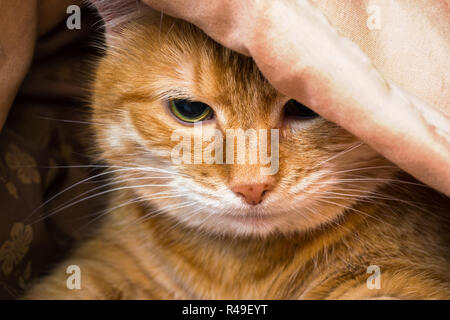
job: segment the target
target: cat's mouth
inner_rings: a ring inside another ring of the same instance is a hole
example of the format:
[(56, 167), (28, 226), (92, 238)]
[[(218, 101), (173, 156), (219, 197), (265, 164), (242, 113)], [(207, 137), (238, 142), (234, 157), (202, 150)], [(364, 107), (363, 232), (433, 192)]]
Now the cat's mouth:
[(225, 214), (222, 216), (226, 219), (236, 223), (247, 224), (253, 225), (266, 224), (271, 222), (277, 219), (278, 214), (274, 214), (252, 213), (248, 213), (246, 214)]

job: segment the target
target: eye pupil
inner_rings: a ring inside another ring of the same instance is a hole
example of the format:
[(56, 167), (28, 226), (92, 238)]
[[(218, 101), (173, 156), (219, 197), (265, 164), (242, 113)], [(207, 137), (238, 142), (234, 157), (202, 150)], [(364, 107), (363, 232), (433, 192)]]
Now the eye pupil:
[(181, 99), (176, 99), (169, 102), (171, 112), (179, 119), (185, 122), (192, 123), (196, 122), (203, 121), (210, 119), (213, 113), (211, 108), (207, 104), (200, 102)]
[(312, 110), (301, 103), (295, 100), (291, 99), (287, 103), (285, 107), (285, 116), (290, 117), (301, 118), (308, 119), (318, 117), (319, 115)]

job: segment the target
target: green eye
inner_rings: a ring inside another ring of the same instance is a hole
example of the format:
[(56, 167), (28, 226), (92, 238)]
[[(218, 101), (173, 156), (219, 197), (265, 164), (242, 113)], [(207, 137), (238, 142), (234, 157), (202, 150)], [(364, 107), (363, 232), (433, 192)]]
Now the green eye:
[(213, 114), (213, 110), (208, 105), (201, 102), (190, 101), (188, 100), (176, 99), (174, 100), (170, 100), (169, 103), (170, 111), (179, 119), (184, 122), (193, 123), (207, 120), (212, 118)]
[(285, 108), (285, 116), (290, 117), (306, 119), (309, 119), (314, 118), (319, 116), (318, 114), (301, 103), (296, 101), (296, 100), (291, 99), (286, 103)]

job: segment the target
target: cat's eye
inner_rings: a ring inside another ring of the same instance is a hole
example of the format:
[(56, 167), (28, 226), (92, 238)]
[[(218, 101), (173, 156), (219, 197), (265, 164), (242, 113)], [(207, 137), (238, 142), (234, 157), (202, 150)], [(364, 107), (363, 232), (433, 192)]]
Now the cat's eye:
[(214, 113), (211, 107), (204, 103), (195, 101), (191, 101), (182, 99), (174, 99), (169, 101), (169, 107), (174, 116), (183, 122), (192, 123), (203, 121), (211, 119)]
[(286, 103), (285, 108), (285, 115), (286, 117), (290, 117), (302, 119), (309, 119), (314, 118), (319, 116), (318, 114), (301, 103), (295, 100), (291, 99)]

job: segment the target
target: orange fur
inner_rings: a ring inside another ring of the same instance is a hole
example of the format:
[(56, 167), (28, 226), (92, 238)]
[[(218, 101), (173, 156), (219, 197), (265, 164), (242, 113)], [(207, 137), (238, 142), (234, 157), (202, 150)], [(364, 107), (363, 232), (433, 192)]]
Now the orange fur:
[[(72, 256), (28, 293), (27, 298), (171, 299), (175, 298), (256, 299), (353, 299), (382, 297), (399, 298), (450, 298), (448, 199), (421, 185), (344, 130), (323, 119), (310, 120), (295, 130), (283, 120), (283, 106), (289, 98), (280, 94), (264, 79), (251, 59), (232, 52), (214, 42), (194, 26), (165, 17), (162, 23), (143, 17), (122, 28), (99, 63), (93, 88), (92, 101), (94, 129), (100, 156), (110, 164), (122, 188), (111, 196), (111, 210), (97, 233), (79, 246)], [(177, 142), (171, 141), (171, 132), (184, 126), (168, 112), (166, 104), (170, 98), (183, 98), (205, 102), (214, 109), (217, 118), (203, 127), (224, 130), (234, 128), (280, 129), (280, 170), (270, 178), (259, 175), (259, 165), (239, 164), (172, 164), (169, 153)], [(259, 206), (245, 208), (229, 188), (236, 183), (262, 182), (272, 178), (275, 187)], [(82, 289), (71, 291), (66, 288), (65, 267), (72, 264), (79, 265), (82, 271)], [(366, 285), (367, 267), (374, 264), (381, 267), (381, 290), (369, 290)], [(239, 219), (247, 215), (253, 216), (252, 223), (241, 223)]]

